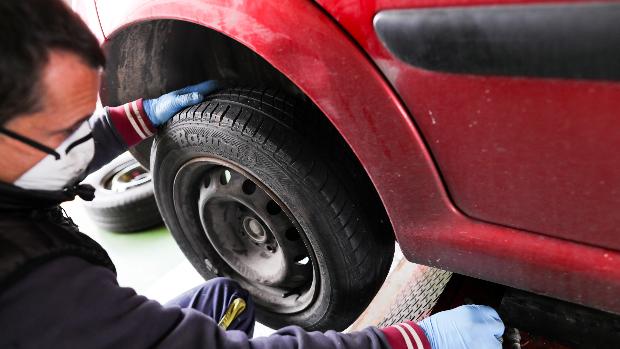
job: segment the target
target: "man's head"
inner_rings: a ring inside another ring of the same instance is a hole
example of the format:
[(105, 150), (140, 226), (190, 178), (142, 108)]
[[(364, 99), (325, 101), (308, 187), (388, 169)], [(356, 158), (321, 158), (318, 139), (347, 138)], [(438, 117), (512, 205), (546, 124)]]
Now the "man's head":
[[(60, 0), (1, 0), (0, 5), (0, 33), (3, 33), (0, 44), (0, 126), (6, 129), (31, 139), (53, 149), (60, 145), (79, 124), (94, 111), (99, 83), (99, 71), (105, 61), (97, 40), (78, 16)], [(11, 183), (48, 154), (0, 133), (0, 181)]]

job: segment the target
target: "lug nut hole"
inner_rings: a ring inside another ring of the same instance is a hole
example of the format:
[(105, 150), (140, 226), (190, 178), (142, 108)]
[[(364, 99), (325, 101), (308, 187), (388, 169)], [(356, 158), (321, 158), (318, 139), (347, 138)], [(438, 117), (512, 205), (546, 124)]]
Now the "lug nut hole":
[(256, 184), (255, 184), (250, 180), (245, 180), (242, 185), (242, 189), (245, 194), (249, 195), (253, 194), (256, 190)]
[(267, 209), (268, 213), (272, 215), (276, 215), (281, 212), (281, 208), (280, 207), (275, 201), (271, 200), (267, 205)]
[(220, 178), (220, 183), (223, 185), (225, 185), (229, 183), (231, 179), (231, 173), (229, 170), (225, 170), (221, 173)]
[(295, 228), (289, 228), (285, 233), (286, 238), (290, 241), (296, 241), (300, 239), (300, 235), (299, 234)]
[(299, 265), (306, 265), (309, 263), (309, 259), (307, 256), (301, 255), (299, 256), (298, 256), (294, 259), (296, 264)]

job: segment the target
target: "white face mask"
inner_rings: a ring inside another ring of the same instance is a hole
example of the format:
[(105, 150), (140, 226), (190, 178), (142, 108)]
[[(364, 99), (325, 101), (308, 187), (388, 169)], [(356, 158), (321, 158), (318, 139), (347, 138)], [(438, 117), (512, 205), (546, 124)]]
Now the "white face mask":
[(35, 165), (13, 183), (17, 186), (25, 189), (40, 190), (61, 190), (68, 185), (75, 184), (76, 181), (80, 180), (94, 156), (95, 146), (92, 136), (90, 124), (85, 120), (75, 132), (70, 135), (60, 146), (54, 150), (46, 147), (34, 141), (6, 130), (0, 130), (0, 132), (50, 154), (44, 158)]

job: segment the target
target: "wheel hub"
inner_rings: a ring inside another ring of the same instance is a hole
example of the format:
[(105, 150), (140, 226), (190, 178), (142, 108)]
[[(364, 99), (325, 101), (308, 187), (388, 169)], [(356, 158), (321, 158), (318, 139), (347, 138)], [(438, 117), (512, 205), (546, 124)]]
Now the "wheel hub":
[(250, 216), (246, 216), (243, 221), (243, 227), (245, 232), (250, 239), (254, 242), (260, 244), (267, 242), (268, 236), (265, 227), (255, 218)]

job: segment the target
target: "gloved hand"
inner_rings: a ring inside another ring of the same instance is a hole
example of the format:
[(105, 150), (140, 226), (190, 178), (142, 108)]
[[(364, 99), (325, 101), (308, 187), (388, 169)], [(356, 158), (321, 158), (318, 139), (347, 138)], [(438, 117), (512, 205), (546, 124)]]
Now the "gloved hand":
[(500, 341), (504, 331), (504, 325), (497, 312), (492, 307), (477, 305), (465, 305), (454, 309), (437, 313), (425, 319), (418, 323), (425, 333), (431, 345), (432, 349), (463, 349), (467, 348), (478, 349), (501, 349), (502, 345)]
[(147, 99), (143, 101), (144, 109), (149, 119), (154, 126), (158, 126), (168, 121), (173, 116), (182, 109), (201, 102), (205, 96), (215, 91), (220, 88), (219, 82), (214, 80), (209, 80), (198, 84), (186, 87), (182, 89), (165, 94), (156, 99)]

